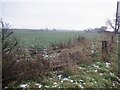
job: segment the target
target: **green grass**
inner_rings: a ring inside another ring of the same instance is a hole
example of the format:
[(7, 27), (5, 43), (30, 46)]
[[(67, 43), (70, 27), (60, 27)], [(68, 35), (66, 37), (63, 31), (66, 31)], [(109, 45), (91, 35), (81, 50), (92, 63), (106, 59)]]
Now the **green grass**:
[(96, 38), (96, 37), (100, 37), (101, 35), (97, 33), (86, 32), (78, 31), (37, 31), (31, 30), (33, 31), (27, 30), (28, 31), (24, 30), (15, 30), (15, 34), (17, 35), (20, 40), (20, 45), (23, 47), (30, 47), (34, 45), (34, 46), (39, 47), (45, 48), (49, 46), (47, 45), (54, 44), (59, 44), (61, 42), (68, 42), (70, 39), (73, 40), (78, 36), (81, 35), (79, 36), (83, 36), (88, 39), (92, 40)]

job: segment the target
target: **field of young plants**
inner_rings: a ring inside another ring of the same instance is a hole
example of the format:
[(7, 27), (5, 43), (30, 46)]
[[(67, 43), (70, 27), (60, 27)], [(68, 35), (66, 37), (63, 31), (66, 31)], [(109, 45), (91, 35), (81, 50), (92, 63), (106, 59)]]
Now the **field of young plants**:
[(48, 47), (48, 45), (54, 44), (58, 44), (62, 42), (64, 43), (70, 41), (72, 41), (78, 37), (79, 35), (84, 37), (90, 40), (92, 40), (96, 38), (97, 37), (101, 37), (102, 34), (95, 33), (91, 32), (77, 31), (48, 31), (32, 30), (25, 30), (27, 31), (23, 30), (15, 30), (15, 33), (20, 40), (20, 45), (24, 47), (34, 47), (32, 46), (39, 48), (44, 48)]

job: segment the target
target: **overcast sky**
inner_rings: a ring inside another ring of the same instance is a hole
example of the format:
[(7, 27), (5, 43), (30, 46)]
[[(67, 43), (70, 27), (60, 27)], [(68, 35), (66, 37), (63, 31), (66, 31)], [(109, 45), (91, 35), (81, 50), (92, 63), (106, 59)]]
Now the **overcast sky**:
[(6, 22), (10, 23), (11, 24), (13, 28), (33, 28), (31, 29), (37, 28), (41, 29), (42, 28), (48, 28), (53, 29), (51, 28), (62, 29), (73, 29), (80, 30), (88, 28), (94, 28), (99, 27), (103, 25), (105, 25), (106, 20), (109, 19), (113, 19), (115, 16), (117, 0), (15, 0), (1, 0), (0, 3), (0, 18), (1, 18)]

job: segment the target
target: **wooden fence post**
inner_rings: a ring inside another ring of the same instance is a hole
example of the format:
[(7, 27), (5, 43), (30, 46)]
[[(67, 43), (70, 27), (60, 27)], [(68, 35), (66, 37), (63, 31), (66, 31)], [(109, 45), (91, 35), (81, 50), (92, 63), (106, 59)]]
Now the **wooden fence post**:
[(109, 52), (108, 43), (107, 41), (102, 41), (102, 56), (104, 60), (108, 61)]
[(108, 54), (108, 42), (106, 41), (102, 41), (102, 53), (104, 53)]

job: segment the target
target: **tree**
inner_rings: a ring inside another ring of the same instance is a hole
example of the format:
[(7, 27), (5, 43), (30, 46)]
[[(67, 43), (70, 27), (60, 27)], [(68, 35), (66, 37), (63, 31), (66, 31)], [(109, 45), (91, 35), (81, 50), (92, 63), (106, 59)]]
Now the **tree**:
[(10, 24), (6, 23), (2, 23), (4, 22), (1, 20), (2, 28), (2, 54), (4, 54), (10, 52), (14, 49), (15, 46), (17, 46), (18, 42), (16, 37), (14, 36), (13, 35), (13, 30), (9, 28), (11, 27)]
[(10, 24), (6, 23), (5, 23), (1, 20), (0, 22), (2, 26), (2, 38), (1, 36), (2, 40), (2, 85), (3, 87), (7, 85), (9, 82), (10, 81), (14, 79), (16, 77), (13, 77), (14, 72), (13, 68), (15, 63), (16, 63), (15, 56), (14, 58), (15, 53), (13, 52), (15, 52), (15, 48), (16, 48), (18, 44), (18, 40), (17, 39), (14, 35), (14, 33), (12, 29), (10, 29)]
[(106, 22), (106, 23), (108, 26), (109, 27), (113, 29), (114, 31), (115, 29), (115, 20), (114, 19), (112, 20), (108, 19)]
[(99, 30), (99, 32), (103, 32), (107, 30), (107, 27), (105, 26), (101, 26)]
[(107, 27), (106, 26), (102, 26), (99, 28), (89, 29), (86, 31), (93, 32), (97, 32), (98, 33), (103, 32), (107, 30)]
[[(119, 32), (120, 26), (120, 16), (116, 18), (117, 20), (117, 22), (114, 18), (113, 20), (108, 19), (106, 22), (106, 23), (108, 26), (109, 27), (114, 30), (117, 29), (118, 29), (118, 33)], [(116, 23), (116, 27), (115, 25)]]

